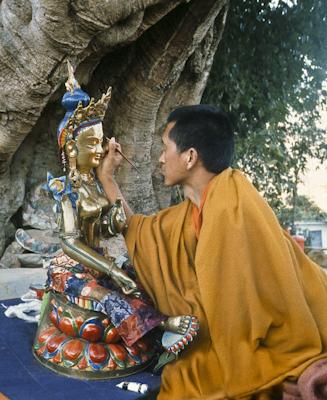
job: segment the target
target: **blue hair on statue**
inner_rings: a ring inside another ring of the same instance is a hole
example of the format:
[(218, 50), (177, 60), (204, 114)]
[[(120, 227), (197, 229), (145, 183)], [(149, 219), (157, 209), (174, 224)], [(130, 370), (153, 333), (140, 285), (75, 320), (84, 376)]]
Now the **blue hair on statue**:
[(111, 97), (111, 87), (109, 87), (106, 93), (102, 94), (102, 96), (96, 103), (93, 98), (90, 99), (89, 95), (81, 89), (74, 76), (72, 67), (70, 63), (68, 63), (69, 78), (65, 85), (67, 90), (62, 99), (62, 106), (66, 109), (66, 113), (59, 125), (57, 131), (57, 138), (59, 147), (62, 152), (62, 158), (65, 159), (64, 149), (67, 142), (76, 138), (83, 128), (102, 122)]
[(65, 115), (61, 122), (60, 123), (57, 130), (57, 136), (59, 137), (60, 134), (62, 130), (66, 125), (69, 119), (72, 115), (80, 102), (82, 102), (83, 107), (85, 107), (89, 104), (90, 100), (90, 99), (89, 95), (80, 88), (75, 86), (73, 92), (67, 91), (64, 95), (61, 102), (63, 107), (67, 110)]

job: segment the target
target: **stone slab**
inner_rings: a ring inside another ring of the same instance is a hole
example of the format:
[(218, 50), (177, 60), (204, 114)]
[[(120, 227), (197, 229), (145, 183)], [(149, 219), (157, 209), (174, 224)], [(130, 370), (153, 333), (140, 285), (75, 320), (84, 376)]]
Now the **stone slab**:
[(45, 284), (46, 278), (47, 270), (42, 268), (12, 268), (10, 269), (0, 269), (0, 300), (11, 299), (20, 297), (29, 290), (30, 284)]

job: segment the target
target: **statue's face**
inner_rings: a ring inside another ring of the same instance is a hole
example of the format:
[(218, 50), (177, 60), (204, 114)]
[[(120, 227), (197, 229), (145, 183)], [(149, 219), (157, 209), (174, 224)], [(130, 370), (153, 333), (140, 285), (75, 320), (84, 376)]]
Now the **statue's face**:
[(102, 123), (98, 123), (89, 127), (84, 128), (78, 135), (76, 139), (77, 155), (77, 168), (83, 172), (83, 170), (87, 170), (98, 167), (103, 154), (103, 149), (102, 145), (103, 139), (103, 134)]

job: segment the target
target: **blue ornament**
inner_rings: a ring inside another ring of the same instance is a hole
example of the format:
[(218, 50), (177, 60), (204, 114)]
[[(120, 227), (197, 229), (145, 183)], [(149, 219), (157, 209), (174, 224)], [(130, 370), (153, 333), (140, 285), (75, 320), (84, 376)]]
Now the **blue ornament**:
[(66, 176), (55, 177), (49, 172), (47, 172), (47, 184), (43, 185), (43, 189), (44, 189), (51, 193), (55, 201), (57, 206), (56, 211), (59, 212), (61, 208), (61, 202), (64, 195), (68, 196), (71, 202), (74, 209), (76, 209), (76, 202), (79, 196), (73, 190), (72, 186)]

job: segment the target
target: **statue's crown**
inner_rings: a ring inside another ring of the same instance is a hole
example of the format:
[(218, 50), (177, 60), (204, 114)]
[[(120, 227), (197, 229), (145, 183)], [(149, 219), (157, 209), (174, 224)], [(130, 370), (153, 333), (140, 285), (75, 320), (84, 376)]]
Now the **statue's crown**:
[(81, 129), (87, 126), (93, 125), (102, 121), (105, 115), (111, 96), (111, 87), (109, 87), (106, 93), (102, 94), (102, 97), (97, 102), (81, 89), (80, 86), (74, 76), (73, 69), (70, 63), (68, 61), (68, 79), (65, 85), (67, 90), (62, 99), (62, 104), (67, 111), (57, 130), (58, 144), (60, 148), (64, 148), (65, 144), (76, 137)]

